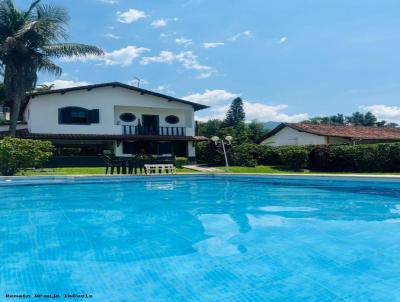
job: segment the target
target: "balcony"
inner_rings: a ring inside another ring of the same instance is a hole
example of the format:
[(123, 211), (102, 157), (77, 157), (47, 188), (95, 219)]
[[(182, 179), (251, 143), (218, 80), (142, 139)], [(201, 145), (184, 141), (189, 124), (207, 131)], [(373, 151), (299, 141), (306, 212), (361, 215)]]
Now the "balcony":
[(122, 127), (122, 131), (123, 135), (134, 135), (155, 136), (186, 136), (186, 128), (184, 127), (163, 127), (155, 128), (151, 127), (137, 126), (123, 125)]

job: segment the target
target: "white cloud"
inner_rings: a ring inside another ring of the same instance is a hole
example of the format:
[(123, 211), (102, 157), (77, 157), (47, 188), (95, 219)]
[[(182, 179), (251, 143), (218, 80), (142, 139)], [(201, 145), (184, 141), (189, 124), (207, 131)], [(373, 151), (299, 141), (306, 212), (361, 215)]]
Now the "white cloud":
[(176, 21), (174, 22), (178, 21), (178, 18), (174, 17), (176, 18), (164, 19), (159, 19), (152, 22), (151, 25), (154, 28), (160, 28), (165, 27), (172, 21)]
[(168, 20), (164, 19), (160, 19), (153, 21), (151, 24), (151, 26), (155, 28), (159, 28), (164, 27), (168, 25)]
[(121, 38), (120, 37), (112, 33), (107, 33), (105, 36), (108, 38), (117, 40)]
[(180, 63), (186, 69), (191, 70), (195, 70), (199, 72), (198, 78), (202, 79), (210, 77), (210, 76), (217, 71), (212, 67), (200, 64), (197, 56), (192, 53), (194, 52), (188, 51), (182, 52), (175, 54), (170, 51), (161, 51), (158, 56), (148, 57), (144, 57), (141, 61), (141, 65), (147, 65), (151, 63), (155, 63), (172, 64), (176, 62)]
[(91, 83), (83, 81), (75, 81), (77, 82), (70, 80), (54, 80), (54, 81), (42, 83), (45, 85), (49, 85), (47, 86), (54, 85), (54, 88), (52, 89), (59, 89), (75, 87), (80, 86), (86, 86), (91, 84)]
[(185, 46), (186, 47), (193, 44), (193, 41), (190, 39), (181, 38), (177, 38), (176, 40), (175, 38), (175, 43), (179, 45)]
[(230, 41), (236, 41), (240, 38), (242, 37), (251, 38), (253, 36), (252, 32), (247, 30), (248, 31), (244, 31), (235, 35), (228, 39)]
[(400, 107), (398, 106), (389, 106), (381, 104), (377, 104), (377, 105), (364, 106), (360, 106), (360, 109), (364, 111), (369, 111), (373, 113), (379, 120), (385, 120), (389, 122), (394, 122), (399, 123), (400, 121)]
[(299, 122), (305, 120), (309, 118), (308, 114), (304, 113), (289, 115), (283, 112), (282, 111), (288, 108), (288, 105), (283, 104), (275, 105), (268, 105), (260, 103), (254, 102), (250, 102), (244, 101), (244, 107), (248, 120), (252, 120), (256, 119), (262, 121), (267, 121), (290, 122)]
[[(299, 122), (308, 119), (309, 115), (305, 113), (291, 115), (281, 112), (289, 107), (283, 104), (279, 105), (270, 105), (254, 102), (244, 101), (244, 108), (246, 115), (246, 120), (249, 121), (254, 120), (258, 120), (262, 122), (274, 121), (281, 122)], [(209, 110), (201, 112), (199, 116), (196, 116), (196, 119), (200, 121), (206, 121), (210, 119), (221, 119), (225, 118), (226, 113), (228, 110), (230, 105), (228, 103), (227, 105), (217, 106), (211, 107)]]
[(154, 90), (160, 93), (165, 94), (173, 95), (175, 94), (175, 90), (174, 92), (170, 87), (170, 85), (160, 85)]
[(116, 4), (119, 2), (115, 0), (97, 0), (100, 2), (106, 4)]
[(286, 43), (288, 40), (288, 39), (285, 35), (283, 38), (282, 36), (278, 42), (280, 44)]
[(139, 10), (133, 9), (129, 9), (128, 11), (122, 12), (117, 12), (118, 19), (117, 17), (117, 19), (119, 22), (128, 24), (133, 23), (137, 21), (142, 18), (146, 18), (147, 16), (145, 13), (145, 12)]
[(74, 57), (62, 59), (67, 62), (77, 62), (75, 61), (84, 62), (98, 62), (104, 65), (118, 65), (124, 67), (131, 65), (135, 59), (139, 57), (141, 54), (150, 50), (146, 48), (133, 46), (128, 46), (111, 52), (107, 52), (102, 56), (97, 56), (91, 55), (83, 57)]
[[(186, 100), (211, 106), (210, 109), (199, 112), (195, 119), (202, 121), (206, 121), (210, 119), (224, 119), (231, 103), (232, 99), (239, 96), (238, 94), (232, 93), (225, 90), (207, 90), (203, 93), (198, 93), (189, 95), (182, 98)], [(305, 113), (295, 114), (291, 115), (284, 112), (289, 106), (284, 104), (271, 105), (250, 101), (243, 101), (247, 121), (256, 120), (264, 122), (272, 121), (283, 122), (297, 122), (305, 120), (309, 118), (309, 115)]]
[(232, 93), (225, 90), (216, 89), (214, 90), (210, 90), (206, 89), (204, 93), (197, 93), (185, 96), (183, 99), (193, 102), (199, 103), (207, 105), (214, 105), (228, 100), (232, 100), (234, 98), (238, 96), (238, 94)]
[(209, 42), (207, 43), (203, 43), (202, 47), (207, 49), (214, 48), (221, 46), (222, 46), (226, 43), (220, 42)]

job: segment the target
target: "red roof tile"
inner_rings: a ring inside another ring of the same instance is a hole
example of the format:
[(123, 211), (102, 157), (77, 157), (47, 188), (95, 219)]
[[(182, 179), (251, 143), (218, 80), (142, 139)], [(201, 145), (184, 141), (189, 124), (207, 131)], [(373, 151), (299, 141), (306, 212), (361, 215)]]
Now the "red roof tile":
[[(300, 123), (296, 124), (289, 124), (283, 124), (283, 125), (300, 131), (323, 136), (339, 137), (355, 139), (365, 139), (388, 140), (400, 140), (400, 128), (391, 128), (373, 127), (341, 125), (317, 125)], [(281, 126), (276, 127), (278, 128), (281, 127), (278, 131), (283, 128)]]

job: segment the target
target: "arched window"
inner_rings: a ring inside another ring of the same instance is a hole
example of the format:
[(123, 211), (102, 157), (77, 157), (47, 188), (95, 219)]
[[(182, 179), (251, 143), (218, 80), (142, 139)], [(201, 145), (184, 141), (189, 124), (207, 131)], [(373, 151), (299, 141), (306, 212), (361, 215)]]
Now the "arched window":
[(170, 115), (166, 117), (165, 120), (168, 124), (175, 124), (179, 123), (179, 117), (178, 117), (174, 115)]
[(98, 109), (90, 110), (84, 108), (78, 107), (66, 107), (64, 108), (60, 108), (59, 111), (59, 124), (68, 124), (85, 125), (93, 123), (99, 123), (99, 111)]

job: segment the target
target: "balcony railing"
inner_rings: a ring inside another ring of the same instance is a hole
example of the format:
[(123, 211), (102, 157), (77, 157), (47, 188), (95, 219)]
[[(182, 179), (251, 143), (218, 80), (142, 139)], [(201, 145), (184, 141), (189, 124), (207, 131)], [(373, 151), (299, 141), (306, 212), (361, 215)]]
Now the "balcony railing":
[(155, 128), (151, 127), (139, 126), (123, 125), (122, 127), (123, 135), (133, 135), (164, 136), (186, 136), (186, 128), (184, 127), (163, 127)]

